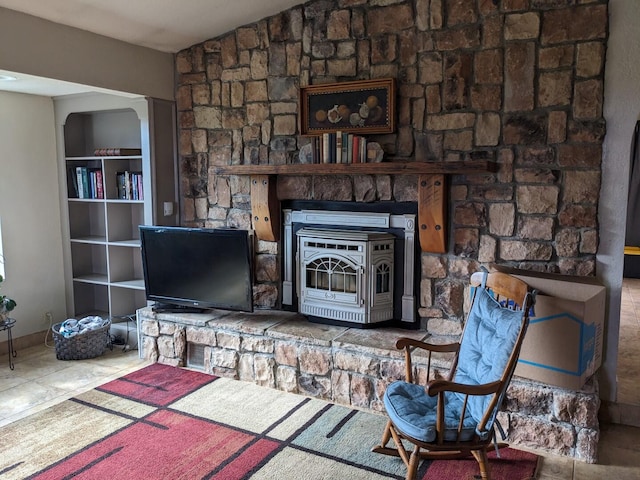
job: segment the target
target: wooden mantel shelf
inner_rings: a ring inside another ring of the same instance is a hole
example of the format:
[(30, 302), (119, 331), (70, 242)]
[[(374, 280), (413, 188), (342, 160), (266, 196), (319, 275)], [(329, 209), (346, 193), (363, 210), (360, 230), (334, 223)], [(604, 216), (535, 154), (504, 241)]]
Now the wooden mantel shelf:
[(367, 174), (388, 175), (393, 174), (397, 175), (410, 174), (416, 175), (443, 174), (476, 174), (497, 171), (497, 165), (494, 161), (476, 161), (426, 162), (421, 161), (342, 164), (296, 164), (274, 165), (237, 165), (217, 166), (213, 168), (214, 172), (219, 175), (277, 175), (281, 174), (292, 175), (332, 175), (341, 174), (352, 175)]
[(251, 203), (254, 228), (259, 239), (270, 241), (278, 241), (280, 232), (280, 203), (277, 197), (276, 180), (277, 175), (416, 175), (418, 184), (418, 230), (421, 249), (425, 252), (438, 253), (446, 253), (446, 221), (447, 201), (445, 175), (458, 174), (479, 174), (497, 171), (497, 162), (483, 161), (426, 162), (418, 161), (395, 161), (376, 163), (344, 164), (297, 164), (275, 165), (239, 165), (219, 166), (212, 168), (216, 175), (251, 175)]

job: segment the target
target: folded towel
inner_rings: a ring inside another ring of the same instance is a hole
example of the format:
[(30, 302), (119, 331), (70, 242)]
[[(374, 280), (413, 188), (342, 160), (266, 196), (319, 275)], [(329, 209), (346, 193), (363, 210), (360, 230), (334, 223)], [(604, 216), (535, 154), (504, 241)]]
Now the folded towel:
[(98, 316), (88, 316), (79, 320), (75, 319), (68, 319), (62, 322), (58, 332), (66, 338), (68, 338), (101, 328), (108, 324), (108, 319), (104, 319)]

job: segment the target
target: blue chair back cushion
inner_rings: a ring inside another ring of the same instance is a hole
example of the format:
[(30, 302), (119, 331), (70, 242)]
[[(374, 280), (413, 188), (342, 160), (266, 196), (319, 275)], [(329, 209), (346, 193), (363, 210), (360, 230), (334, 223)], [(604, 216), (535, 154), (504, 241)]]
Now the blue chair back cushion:
[[(515, 346), (522, 323), (523, 312), (502, 307), (486, 289), (479, 288), (465, 327), (464, 339), (461, 345), (457, 369), (454, 378), (455, 382), (474, 385), (489, 383), (499, 380), (502, 376)], [(487, 408), (492, 396), (470, 396), (467, 408), (472, 417), (479, 423)], [(462, 398), (463, 394), (455, 394)], [(488, 425), (489, 430), (493, 425)]]
[[(459, 354), (458, 364), (454, 380), (458, 383), (475, 385), (493, 382), (501, 378), (516, 343), (520, 328), (523, 312), (504, 308), (483, 288), (478, 288), (467, 322)], [(384, 404), (390, 419), (400, 431), (418, 440), (429, 443), (436, 439), (436, 414), (437, 396), (431, 397), (427, 395), (424, 386), (403, 382), (394, 382), (387, 389), (384, 396)], [(469, 396), (460, 441), (471, 440), (475, 432), (483, 438), (490, 433), (497, 411), (497, 407), (483, 432), (477, 432), (476, 428), (487, 408), (492, 396)], [(455, 441), (464, 398), (464, 394), (446, 393), (445, 440)]]

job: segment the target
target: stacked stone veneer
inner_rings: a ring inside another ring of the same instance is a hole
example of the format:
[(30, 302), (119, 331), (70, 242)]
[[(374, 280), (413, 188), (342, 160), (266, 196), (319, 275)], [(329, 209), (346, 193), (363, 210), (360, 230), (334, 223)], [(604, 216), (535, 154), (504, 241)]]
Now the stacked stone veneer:
[[(296, 163), (299, 147), (308, 140), (298, 134), (298, 88), (310, 84), (390, 77), (397, 78), (397, 130), (394, 134), (370, 136), (384, 147), (387, 159), (440, 161), (487, 159), (500, 163), (498, 173), (451, 176), (449, 192), (448, 253), (441, 255), (423, 254), (419, 316), (429, 320), (427, 328), (438, 333), (456, 333), (463, 310), (464, 285), (480, 263), (498, 263), (532, 270), (594, 276), (598, 239), (597, 214), (605, 124), (602, 113), (605, 51), (608, 25), (607, 1), (601, 0), (315, 0), (178, 52), (176, 59), (181, 196), (181, 224), (251, 228), (249, 177), (214, 175), (215, 165)], [(280, 177), (277, 182), (280, 199), (313, 199), (363, 202), (417, 200), (416, 178), (398, 175)], [(279, 244), (263, 242), (258, 245), (255, 304), (278, 309), (280, 300)]]
[[(404, 378), (405, 365), (402, 354), (393, 347), (399, 335), (422, 339), (426, 336), (425, 332), (390, 329), (367, 330), (312, 324), (296, 314), (272, 311), (257, 312), (253, 314), (233, 313), (186, 315), (156, 314), (147, 308), (138, 312), (142, 355), (147, 359), (176, 366), (186, 366), (189, 345), (197, 345), (204, 350), (203, 369), (208, 373), (255, 383), (260, 385), (319, 398), (337, 403), (378, 412), (383, 411), (382, 396), (387, 385), (395, 380)], [(597, 414), (599, 404), (597, 383), (591, 383), (581, 392), (574, 392), (517, 378), (513, 379), (505, 406), (498, 419), (508, 432), (508, 442), (590, 462), (596, 462), (599, 433)], [(427, 366), (425, 356), (414, 356), (416, 378), (425, 381)], [(432, 363), (432, 377), (446, 371), (449, 365), (447, 357), (439, 356)], [(370, 442), (373, 446), (382, 432), (371, 432)]]

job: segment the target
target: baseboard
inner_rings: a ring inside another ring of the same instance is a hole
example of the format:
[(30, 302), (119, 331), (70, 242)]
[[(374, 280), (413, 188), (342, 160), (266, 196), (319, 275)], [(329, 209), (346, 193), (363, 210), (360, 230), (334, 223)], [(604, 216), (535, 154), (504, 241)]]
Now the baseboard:
[[(13, 337), (13, 348), (17, 351), (35, 346), (44, 344), (47, 333), (49, 336), (48, 340), (51, 346), (53, 346), (53, 336), (47, 330), (26, 335), (19, 337)], [(0, 336), (4, 337), (4, 341), (0, 341), (0, 355), (4, 354), (8, 348), (8, 341), (5, 334), (0, 333)]]
[(599, 416), (601, 421), (605, 423), (610, 423), (636, 427), (640, 427), (640, 405), (632, 405), (620, 403), (607, 402), (603, 402)]

